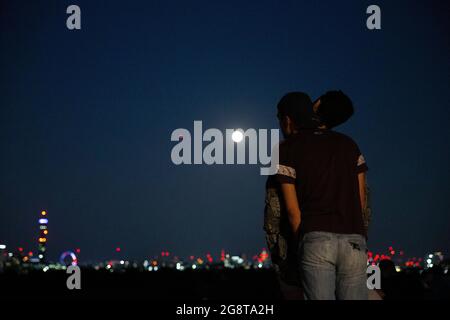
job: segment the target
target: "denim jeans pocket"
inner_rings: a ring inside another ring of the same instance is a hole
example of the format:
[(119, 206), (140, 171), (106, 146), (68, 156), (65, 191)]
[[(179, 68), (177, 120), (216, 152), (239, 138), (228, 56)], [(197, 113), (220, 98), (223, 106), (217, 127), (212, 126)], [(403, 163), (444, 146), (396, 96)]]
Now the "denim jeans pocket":
[(332, 236), (330, 233), (318, 231), (312, 231), (314, 232), (309, 232), (305, 234), (299, 243), (298, 250), (304, 254), (305, 248), (306, 247), (310, 250), (314, 251), (315, 250), (321, 247), (328, 247), (331, 242), (332, 238)]
[(336, 253), (337, 248), (335, 238), (332, 233), (324, 232), (310, 232), (305, 234), (303, 239), (300, 244), (299, 251), (299, 259), (300, 265), (312, 267), (313, 266), (319, 266), (328, 265), (329, 261), (333, 260)]
[(364, 237), (360, 235), (348, 235), (346, 238), (351, 247), (355, 250), (357, 250), (365, 254), (368, 251), (366, 241)]

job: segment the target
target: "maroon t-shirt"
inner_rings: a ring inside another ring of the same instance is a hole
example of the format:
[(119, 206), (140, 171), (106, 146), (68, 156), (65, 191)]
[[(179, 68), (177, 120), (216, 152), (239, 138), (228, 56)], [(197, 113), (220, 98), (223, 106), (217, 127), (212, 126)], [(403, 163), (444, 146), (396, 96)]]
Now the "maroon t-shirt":
[(301, 212), (301, 232), (321, 231), (345, 234), (358, 234), (365, 235), (363, 224), (362, 213), (359, 191), (358, 174), (368, 170), (366, 163), (356, 143), (349, 137), (331, 130), (305, 129), (283, 141), (280, 145), (279, 161), (277, 179), (281, 183), (290, 183), (295, 184)]

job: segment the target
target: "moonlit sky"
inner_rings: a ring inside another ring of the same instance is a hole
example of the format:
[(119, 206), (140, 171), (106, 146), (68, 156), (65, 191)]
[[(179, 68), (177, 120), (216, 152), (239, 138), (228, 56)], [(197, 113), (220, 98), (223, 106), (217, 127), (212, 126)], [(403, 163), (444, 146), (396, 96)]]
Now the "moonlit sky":
[[(431, 250), (450, 251), (449, 148), (449, 1), (376, 1), (382, 11), (382, 31), (369, 31), (366, 27), (366, 9), (373, 1), (80, 1), (42, 1), (0, 0), (0, 243), (35, 251), (38, 232), (37, 219), (42, 208), (49, 212), (49, 258), (55, 260), (63, 250), (81, 248), (81, 261), (115, 257), (114, 248), (120, 245), (123, 257), (140, 259), (167, 250), (182, 256), (209, 252), (217, 256), (222, 248), (233, 253), (256, 253), (265, 245), (262, 227), (265, 177), (259, 176), (259, 165), (175, 166), (171, 161), (171, 132), (178, 127), (193, 131), (193, 120), (202, 120), (204, 128), (277, 128), (276, 103), (288, 91), (306, 91), (313, 99), (329, 89), (342, 89), (354, 100), (356, 115), (339, 130), (352, 136), (358, 143), (368, 162), (374, 214), (370, 235), (370, 249), (377, 251), (392, 245), (410, 256), (423, 255)], [(69, 31), (66, 27), (66, 7), (71, 4), (80, 5), (82, 14), (82, 31)]]

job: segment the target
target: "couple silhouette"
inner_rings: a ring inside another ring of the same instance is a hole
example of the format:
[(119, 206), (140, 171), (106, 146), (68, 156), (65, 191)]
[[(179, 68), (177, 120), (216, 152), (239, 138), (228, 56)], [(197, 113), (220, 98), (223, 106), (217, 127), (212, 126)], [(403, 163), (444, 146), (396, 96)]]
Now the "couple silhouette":
[(341, 91), (328, 91), (313, 102), (307, 94), (302, 92), (291, 92), (282, 97), (277, 106), (277, 115), (284, 139), (280, 144), (279, 161), (276, 174), (268, 177), (266, 185), (264, 228), (272, 262), (278, 276), (281, 290), (286, 299), (333, 300), (364, 300), (368, 298), (366, 269), (367, 265), (367, 247), (366, 242), (371, 213), (366, 175), (368, 169), (365, 160), (356, 143), (350, 137), (332, 130), (348, 120), (355, 113), (351, 99)]

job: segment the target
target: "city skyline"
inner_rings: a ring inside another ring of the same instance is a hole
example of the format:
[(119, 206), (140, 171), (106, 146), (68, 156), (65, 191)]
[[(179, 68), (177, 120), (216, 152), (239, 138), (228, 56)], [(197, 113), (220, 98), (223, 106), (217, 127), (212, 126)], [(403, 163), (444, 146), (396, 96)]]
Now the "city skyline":
[[(39, 215), (38, 221), (39, 231), (39, 236), (35, 245), (29, 244), (29, 246), (9, 247), (4, 243), (0, 243), (0, 254), (10, 258), (16, 256), (21, 257), (19, 262), (41, 265), (52, 264), (59, 261), (60, 264), (64, 265), (64, 261), (68, 256), (76, 266), (80, 262), (86, 265), (93, 263), (98, 263), (106, 260), (119, 262), (131, 260), (136, 261), (144, 259), (170, 261), (201, 261), (200, 265), (204, 263), (209, 264), (224, 263), (225, 257), (230, 258), (242, 257), (246, 260), (261, 263), (270, 261), (270, 256), (266, 248), (261, 248), (260, 252), (255, 254), (246, 252), (232, 253), (223, 248), (218, 252), (213, 252), (207, 251), (203, 253), (195, 255), (190, 254), (186, 256), (179, 255), (164, 248), (161, 249), (160, 253), (147, 254), (144, 258), (137, 259), (126, 255), (126, 250), (119, 245), (111, 249), (108, 258), (86, 259), (87, 260), (80, 259), (81, 249), (80, 247), (69, 248), (62, 252), (58, 259), (47, 259), (46, 256), (47, 243), (49, 234), (48, 225), (49, 222), (47, 210), (42, 210)], [(367, 251), (368, 263), (378, 263), (383, 260), (395, 260), (398, 266), (403, 268), (407, 267), (428, 268), (433, 267), (433, 262), (434, 256), (439, 257), (438, 261), (441, 262), (445, 260), (441, 251), (434, 250), (430, 250), (421, 256), (417, 257), (407, 256), (402, 248), (395, 248), (391, 245), (384, 252), (374, 252), (370, 250)]]

